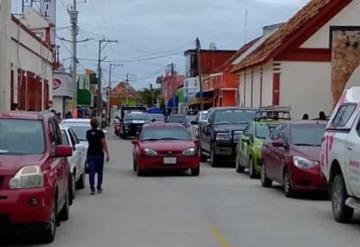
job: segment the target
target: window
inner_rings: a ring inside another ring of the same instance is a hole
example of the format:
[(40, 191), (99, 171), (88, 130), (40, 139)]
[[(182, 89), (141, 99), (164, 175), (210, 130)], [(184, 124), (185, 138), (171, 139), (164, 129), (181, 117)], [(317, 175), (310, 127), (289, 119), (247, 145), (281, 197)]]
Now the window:
[(296, 146), (319, 146), (321, 145), (321, 141), (324, 135), (325, 131), (325, 125), (323, 124), (320, 124), (316, 125), (295, 125), (291, 127), (291, 143)]
[(347, 123), (353, 114), (356, 108), (356, 104), (345, 104), (340, 107), (332, 123), (332, 126), (336, 128), (337, 127), (344, 127)]
[(62, 132), (62, 141), (63, 145), (70, 145), (68, 138), (66, 134), (66, 131), (64, 130), (60, 131)]
[(191, 135), (186, 129), (176, 128), (161, 128), (163, 129), (157, 128), (150, 128), (152, 129), (147, 129), (143, 131), (140, 137), (141, 141), (171, 140), (185, 140), (187, 141), (192, 139)]

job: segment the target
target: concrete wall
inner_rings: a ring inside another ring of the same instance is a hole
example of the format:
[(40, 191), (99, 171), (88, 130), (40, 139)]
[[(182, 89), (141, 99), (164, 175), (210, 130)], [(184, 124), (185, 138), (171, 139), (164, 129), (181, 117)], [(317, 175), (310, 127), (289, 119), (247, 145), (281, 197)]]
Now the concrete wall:
[(314, 118), (318, 116), (319, 111), (324, 111), (328, 114), (331, 113), (332, 107), (331, 101), (330, 78), (330, 70), (331, 68), (329, 63), (309, 62), (281, 62), (280, 85), (280, 105), (292, 107), (292, 114), (293, 118), (301, 118), (302, 114), (306, 113), (310, 114), (310, 118)]
[(360, 26), (360, 0), (354, 0), (340, 12), (325, 25), (304, 43), (301, 47), (304, 48), (329, 48), (330, 26)]

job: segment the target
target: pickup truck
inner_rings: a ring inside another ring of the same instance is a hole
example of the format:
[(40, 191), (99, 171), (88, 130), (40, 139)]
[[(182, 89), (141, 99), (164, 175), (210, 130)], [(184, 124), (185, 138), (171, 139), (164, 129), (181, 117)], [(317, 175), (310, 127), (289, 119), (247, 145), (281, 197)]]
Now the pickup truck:
[(322, 173), (325, 177), (330, 187), (330, 193), (332, 204), (332, 211), (335, 220), (339, 222), (350, 222), (354, 213), (354, 209), (360, 209), (360, 113), (359, 105), (360, 101), (360, 87), (355, 87), (344, 91), (328, 123), (325, 134), (322, 141), (320, 163)]
[(199, 124), (199, 135), (201, 158), (204, 162), (206, 158), (210, 158), (210, 162), (211, 166), (217, 166), (220, 160), (235, 161), (236, 153), (236, 147), (242, 133), (248, 125), (255, 117), (256, 109), (252, 108), (224, 107), (220, 108), (214, 108), (210, 109), (207, 115), (207, 121), (203, 122)]

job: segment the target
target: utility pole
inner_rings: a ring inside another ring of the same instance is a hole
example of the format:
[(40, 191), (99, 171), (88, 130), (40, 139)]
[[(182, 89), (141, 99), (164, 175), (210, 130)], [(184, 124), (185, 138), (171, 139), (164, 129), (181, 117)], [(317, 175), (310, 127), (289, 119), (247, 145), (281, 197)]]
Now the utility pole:
[(9, 46), (11, 41), (9, 32), (11, 19), (11, 0), (1, 0), (0, 17), (0, 56), (1, 60), (0, 67), (0, 112), (9, 111), (11, 107), (11, 102), (10, 74), (11, 69), (10, 65), (9, 52), (10, 47)]
[(201, 44), (199, 38), (196, 38), (196, 47), (197, 61), (198, 75), (199, 79), (199, 83), (200, 101), (200, 110), (202, 111), (204, 110), (204, 106), (203, 93), (202, 81), (201, 60), (201, 53), (200, 48), (201, 50)]
[(151, 97), (151, 102), (150, 107), (154, 106), (153, 105), (154, 100), (153, 97), (153, 86), (151, 82), (150, 85), (150, 97), (151, 95), (150, 99)]
[(74, 107), (76, 111), (76, 116), (77, 114), (77, 92), (78, 88), (77, 83), (77, 45), (78, 25), (78, 17), (77, 4), (77, 0), (73, 0), (73, 5), (70, 10), (68, 10), (70, 17), (71, 29), (71, 33), (72, 53), (72, 75), (74, 90), (74, 98), (73, 96)]
[(111, 119), (111, 98), (112, 82), (112, 68), (116, 66), (123, 66), (120, 64), (116, 64), (110, 63), (109, 68), (109, 74), (108, 91), (108, 101), (107, 106), (108, 118), (108, 122), (110, 125)]
[(173, 76), (175, 76), (174, 63), (171, 63), (171, 82), (172, 86), (173, 104), (174, 113), (175, 113), (176, 105), (176, 78)]
[(102, 44), (105, 43), (116, 43), (119, 41), (115, 40), (109, 40), (104, 39), (97, 41), (99, 42), (98, 53), (98, 78), (97, 101), (97, 116), (101, 118), (102, 116), (102, 79), (101, 62), (102, 62), (101, 53), (103, 49), (104, 48)]

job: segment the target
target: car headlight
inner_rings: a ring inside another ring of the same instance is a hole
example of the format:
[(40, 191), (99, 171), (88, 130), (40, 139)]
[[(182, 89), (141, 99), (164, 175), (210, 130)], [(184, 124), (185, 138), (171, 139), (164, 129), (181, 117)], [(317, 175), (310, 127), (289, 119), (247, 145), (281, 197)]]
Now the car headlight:
[(188, 156), (195, 156), (196, 152), (196, 148), (192, 147), (193, 148), (185, 149), (187, 150), (183, 151), (183, 155)]
[(306, 169), (308, 169), (318, 164), (318, 162), (307, 160), (309, 159), (301, 158), (303, 157), (294, 156), (293, 159), (294, 165), (299, 168)]
[(155, 150), (147, 148), (144, 149), (144, 154), (147, 156), (153, 157), (157, 155), (157, 152)]
[(43, 174), (40, 167), (36, 165), (34, 166), (27, 166), (20, 169), (13, 178), (10, 179), (9, 184), (10, 189), (18, 189), (31, 188), (42, 187), (44, 184), (44, 179)]
[(229, 133), (216, 133), (216, 140), (219, 141), (230, 141), (230, 138)]

